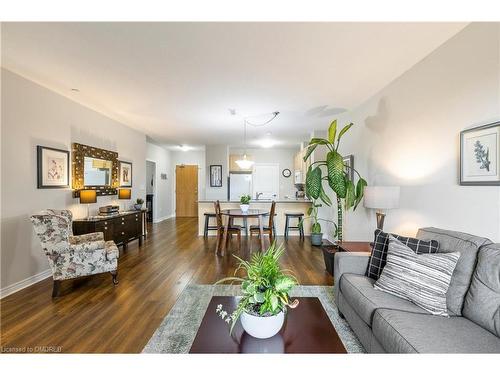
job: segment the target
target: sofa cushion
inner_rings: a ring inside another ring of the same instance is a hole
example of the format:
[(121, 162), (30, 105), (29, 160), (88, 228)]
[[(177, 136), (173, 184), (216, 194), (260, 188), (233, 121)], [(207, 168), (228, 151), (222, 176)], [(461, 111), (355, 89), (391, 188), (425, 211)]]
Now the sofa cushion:
[(471, 281), (474, 270), (478, 250), (481, 246), (492, 243), (489, 239), (464, 233), (434, 228), (420, 228), (417, 234), (417, 238), (427, 240), (437, 240), (440, 245), (439, 252), (454, 252), (459, 251), (461, 255), (453, 274), (447, 294), (447, 304), (449, 315), (461, 315), (465, 297)]
[(370, 277), (376, 280), (378, 279), (386, 263), (387, 254), (389, 242), (389, 236), (392, 236), (411, 248), (416, 254), (433, 253), (437, 252), (439, 247), (439, 243), (433, 240), (429, 241), (421, 240), (409, 237), (400, 236), (395, 234), (386, 233), (379, 229), (376, 229), (374, 235), (374, 243), (368, 266), (366, 273), (366, 276)]
[(343, 297), (346, 301), (357, 313), (368, 326), (372, 326), (373, 315), (376, 309), (381, 308), (388, 308), (427, 314), (427, 312), (409, 301), (375, 289), (373, 287), (375, 280), (365, 276), (353, 274), (345, 274), (340, 279), (339, 288)]
[(478, 261), (472, 279), (471, 285), (466, 296), (463, 311), (463, 315), (499, 337), (500, 337), (500, 244), (492, 244), (480, 248), (478, 255)]
[(372, 329), (375, 337), (387, 352), (392, 353), (500, 353), (500, 339), (473, 322), (463, 317), (444, 317), (385, 309), (378, 309), (374, 315)]
[(446, 295), (454, 269), (460, 256), (459, 252), (434, 254), (418, 254), (395, 238), (390, 235), (389, 240), (389, 248), (387, 256), (387, 263), (379, 279), (374, 283), (374, 288), (411, 301), (432, 314), (437, 315), (448, 316), (446, 301)]

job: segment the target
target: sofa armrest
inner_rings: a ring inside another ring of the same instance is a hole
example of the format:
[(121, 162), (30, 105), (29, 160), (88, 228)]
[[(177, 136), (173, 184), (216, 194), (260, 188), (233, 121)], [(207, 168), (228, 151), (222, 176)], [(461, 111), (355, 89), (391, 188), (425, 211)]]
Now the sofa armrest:
[(369, 260), (371, 253), (367, 252), (336, 252), (334, 256), (334, 282), (335, 294), (337, 295), (338, 284), (342, 274), (347, 273), (362, 275), (365, 275), (368, 265)]
[(104, 233), (102, 232), (93, 232), (95, 233), (90, 233), (86, 234), (69, 236), (69, 242), (71, 245), (75, 245), (80, 244), (85, 242), (100, 241), (104, 241)]

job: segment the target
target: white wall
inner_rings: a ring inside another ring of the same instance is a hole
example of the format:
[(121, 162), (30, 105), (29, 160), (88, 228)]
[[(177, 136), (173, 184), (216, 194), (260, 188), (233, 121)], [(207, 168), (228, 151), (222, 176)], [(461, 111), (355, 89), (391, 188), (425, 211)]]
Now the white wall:
[[(145, 135), (138, 132), (19, 76), (9, 71), (1, 69), (2, 108), (1, 119), (1, 174), (2, 178), (1, 193), (2, 204), (1, 211), (1, 289), (48, 270), (48, 263), (29, 220), (29, 215), (46, 208), (70, 208), (76, 217), (86, 216), (86, 208), (79, 205), (77, 199), (73, 199), (71, 189), (36, 189), (36, 146), (41, 145), (70, 150), (73, 141), (118, 152), (121, 159), (133, 162), (133, 181), (132, 198), (145, 198), (145, 172), (146, 140)], [(98, 197), (98, 203), (91, 206), (94, 213), (99, 206), (114, 202), (119, 203), (112, 197)]]
[[(458, 185), (459, 173), (459, 134), (462, 129), (500, 120), (500, 36), (498, 24), (472, 24), (454, 37), (362, 105), (339, 117), (339, 126), (351, 121), (356, 124), (345, 137), (340, 150), (342, 154), (353, 154), (355, 166), (371, 185), (401, 185), (401, 200), (399, 209), (388, 212), (385, 229), (398, 233), (414, 235), (419, 227), (432, 226), (472, 233), (500, 242), (500, 186), (462, 186)], [(348, 215), (345, 227), (345, 240), (371, 240), (375, 226), (375, 213), (362, 208)], [(333, 209), (323, 211), (323, 215), (335, 217)]]
[(198, 197), (200, 200), (205, 199), (206, 171), (205, 154), (205, 150), (190, 150), (188, 151), (172, 151), (171, 154), (172, 177), (171, 181), (172, 195), (172, 202), (173, 212), (175, 216), (175, 170), (177, 165), (198, 165)]
[[(147, 145), (147, 150), (146, 159), (155, 162), (156, 168), (154, 186), (155, 184), (153, 203), (153, 221), (157, 222), (173, 216), (172, 196), (173, 188), (172, 182), (174, 177), (172, 170), (171, 152), (159, 146), (148, 142)], [(161, 179), (161, 174), (167, 174), (167, 179), (165, 180)]]
[[(227, 199), (228, 184), (227, 179), (229, 171), (229, 149), (228, 145), (206, 145), (206, 178), (205, 182), (206, 186), (205, 199), (212, 200), (223, 200)], [(222, 165), (222, 187), (210, 187), (210, 165)]]
[[(295, 148), (267, 148), (269, 149), (261, 148), (247, 149), (247, 153), (255, 163), (278, 163), (280, 176), (279, 183), (280, 187), (279, 188), (280, 199), (284, 199), (287, 196), (295, 196), (296, 189), (294, 185), (294, 160), (295, 154), (299, 151), (299, 147)], [(242, 155), (245, 151), (242, 149), (230, 148), (230, 154)], [(292, 175), (288, 178), (284, 177), (281, 172), (285, 169), (290, 169)]]

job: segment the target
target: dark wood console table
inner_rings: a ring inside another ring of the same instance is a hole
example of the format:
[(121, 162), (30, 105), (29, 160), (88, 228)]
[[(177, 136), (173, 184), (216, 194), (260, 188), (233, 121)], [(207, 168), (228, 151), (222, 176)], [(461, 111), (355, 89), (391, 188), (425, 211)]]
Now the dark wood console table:
[(138, 239), (141, 246), (143, 238), (147, 235), (146, 218), (146, 209), (138, 211), (127, 211), (116, 214), (104, 216), (93, 216), (87, 219), (83, 219), (73, 220), (73, 231), (75, 235), (97, 232), (103, 232), (105, 241), (112, 240), (118, 245), (123, 245), (123, 248), (126, 249), (127, 243), (133, 240)]

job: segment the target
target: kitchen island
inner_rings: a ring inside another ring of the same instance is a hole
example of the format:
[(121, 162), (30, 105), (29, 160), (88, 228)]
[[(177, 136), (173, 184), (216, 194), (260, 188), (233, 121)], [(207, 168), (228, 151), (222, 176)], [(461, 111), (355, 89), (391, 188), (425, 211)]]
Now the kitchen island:
[[(284, 199), (276, 200), (275, 221), (276, 230), (278, 236), (284, 236), (285, 220), (285, 213), (303, 213), (306, 218), (308, 209), (311, 205), (311, 201), (307, 199), (297, 198)], [(215, 213), (214, 200), (198, 200), (198, 232), (199, 236), (203, 236), (204, 232), (204, 215), (206, 212)], [(271, 206), (271, 200), (252, 200), (250, 203), (250, 209), (255, 209), (270, 210)], [(221, 209), (239, 209), (240, 202), (236, 201), (220, 200)], [(305, 236), (310, 234), (310, 221), (304, 227)], [(248, 226), (258, 224), (257, 219), (248, 219)], [(289, 231), (290, 236), (299, 235), (298, 231)], [(298, 220), (293, 220), (289, 225), (296, 226)], [(239, 225), (244, 225), (241, 221), (235, 220), (234, 224)], [(210, 220), (210, 225), (215, 225), (215, 218)], [(209, 231), (209, 235), (215, 235), (216, 231)], [(268, 224), (268, 218), (265, 218), (264, 226)]]

